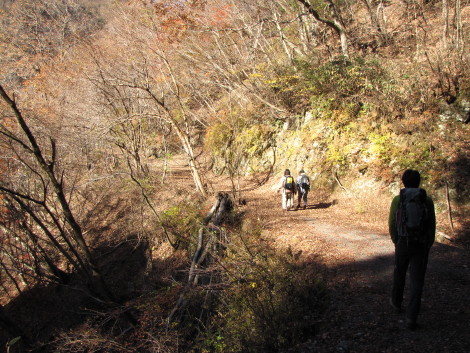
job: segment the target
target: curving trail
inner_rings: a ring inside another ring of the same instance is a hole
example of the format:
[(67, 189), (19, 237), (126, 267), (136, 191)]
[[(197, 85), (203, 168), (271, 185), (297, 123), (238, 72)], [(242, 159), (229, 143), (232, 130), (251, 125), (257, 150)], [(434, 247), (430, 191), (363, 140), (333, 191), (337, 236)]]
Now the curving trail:
[(288, 212), (280, 210), (280, 196), (274, 193), (268, 185), (246, 193), (247, 204), (246, 211), (249, 216), (258, 219), (264, 230), (264, 236), (270, 239), (280, 248), (288, 248), (303, 260), (316, 262), (325, 269), (327, 283), (330, 293), (330, 306), (323, 319), (321, 330), (315, 341), (306, 343), (300, 352), (445, 352), (470, 353), (470, 260), (467, 251), (453, 246), (436, 243), (431, 251), (418, 330), (413, 332), (406, 330), (404, 326), (404, 314), (395, 314), (388, 303), (392, 280), (394, 248), (387, 231), (387, 210), (383, 211), (381, 223), (370, 223), (364, 220), (370, 218), (366, 213), (360, 220), (346, 201), (331, 202), (320, 192), (311, 192), (308, 209)]
[[(280, 249), (288, 249), (302, 261), (316, 263), (329, 289), (330, 305), (321, 320), (320, 331), (314, 340), (296, 348), (291, 352), (377, 352), (470, 353), (470, 259), (467, 251), (454, 246), (436, 243), (431, 250), (419, 323), (420, 328), (412, 333), (404, 328), (404, 314), (395, 314), (388, 303), (392, 282), (394, 247), (388, 235), (387, 222), (389, 201), (385, 200), (383, 206), (370, 212), (356, 212), (353, 199), (330, 200), (329, 195), (321, 190), (312, 190), (309, 196), (309, 204), (306, 210), (283, 212), (280, 206), (280, 196), (272, 190), (277, 181), (272, 179), (260, 186), (261, 178), (243, 180), (242, 186), (246, 190), (242, 196), (246, 201), (246, 206), (240, 206), (247, 217), (257, 220), (263, 230), (263, 236), (273, 242)], [(212, 190), (230, 190), (230, 181), (222, 177), (207, 176)], [(175, 172), (185, 174), (181, 166)]]

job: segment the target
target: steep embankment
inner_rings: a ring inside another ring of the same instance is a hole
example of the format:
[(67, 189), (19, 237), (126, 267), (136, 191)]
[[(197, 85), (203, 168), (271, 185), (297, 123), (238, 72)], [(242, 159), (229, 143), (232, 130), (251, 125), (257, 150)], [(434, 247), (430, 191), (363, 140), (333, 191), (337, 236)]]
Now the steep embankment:
[(407, 331), (404, 326), (404, 314), (394, 314), (388, 303), (393, 267), (393, 246), (386, 232), (386, 210), (382, 210), (382, 221), (368, 222), (363, 220), (375, 218), (365, 212), (359, 216), (351, 199), (330, 200), (322, 191), (312, 190), (307, 210), (283, 212), (280, 207), (280, 195), (275, 193), (268, 184), (246, 194), (247, 204), (247, 217), (255, 218), (263, 227), (265, 237), (272, 240), (281, 249), (290, 248), (294, 255), (304, 260), (319, 263), (324, 270), (330, 296), (330, 305), (323, 319), (321, 330), (314, 341), (306, 343), (302, 350), (306, 352), (467, 352), (470, 345), (470, 331), (468, 327), (470, 300), (470, 263), (466, 251), (455, 246), (436, 243), (431, 253), (420, 320), (421, 328), (414, 332)]

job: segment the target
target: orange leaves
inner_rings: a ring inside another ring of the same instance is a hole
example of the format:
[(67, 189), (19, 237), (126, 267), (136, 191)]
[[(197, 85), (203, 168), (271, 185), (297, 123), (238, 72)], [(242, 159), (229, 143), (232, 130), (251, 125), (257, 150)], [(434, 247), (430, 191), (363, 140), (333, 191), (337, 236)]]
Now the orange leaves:
[(158, 22), (159, 36), (161, 40), (170, 43), (175, 43), (180, 42), (190, 35), (200, 33), (208, 30), (208, 27), (225, 28), (230, 27), (230, 14), (232, 6), (216, 1), (196, 0), (176, 1), (178, 0), (162, 1), (157, 1), (142, 0), (141, 3), (145, 6), (151, 6), (154, 12), (155, 18)]
[(231, 17), (232, 5), (223, 5), (221, 6), (214, 6), (206, 13), (208, 14), (206, 17), (209, 26), (219, 28), (227, 28), (232, 26)]

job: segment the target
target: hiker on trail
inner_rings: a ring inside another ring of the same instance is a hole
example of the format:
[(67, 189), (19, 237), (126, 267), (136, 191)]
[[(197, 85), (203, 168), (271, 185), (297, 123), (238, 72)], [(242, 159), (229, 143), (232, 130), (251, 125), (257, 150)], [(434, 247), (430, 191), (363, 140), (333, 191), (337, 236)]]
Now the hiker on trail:
[(401, 305), (403, 301), (403, 296), (407, 271), (409, 266), (410, 278), (410, 295), (406, 312), (406, 325), (408, 329), (413, 330), (417, 328), (417, 319), (420, 309), (421, 299), (428, 259), (429, 251), (435, 240), (436, 220), (433, 200), (427, 196), (426, 191), (420, 188), (420, 172), (409, 169), (403, 173), (402, 180), (404, 186), (399, 195), (395, 196), (391, 204), (389, 219), (389, 232), (392, 240), (395, 245), (395, 260), (392, 295), (390, 302), (396, 312), (401, 312)]
[(299, 209), (301, 206), (301, 202), (303, 202), (303, 209), (306, 209), (307, 203), (307, 199), (308, 193), (310, 189), (310, 180), (303, 169), (298, 173), (300, 174), (297, 178), (296, 184), (298, 193), (298, 200), (296, 209)]
[(296, 186), (294, 178), (291, 174), (289, 169), (286, 169), (278, 184), (277, 191), (278, 192), (282, 189), (282, 206), (283, 210), (288, 210), (293, 208), (294, 200), (294, 196), (296, 193)]

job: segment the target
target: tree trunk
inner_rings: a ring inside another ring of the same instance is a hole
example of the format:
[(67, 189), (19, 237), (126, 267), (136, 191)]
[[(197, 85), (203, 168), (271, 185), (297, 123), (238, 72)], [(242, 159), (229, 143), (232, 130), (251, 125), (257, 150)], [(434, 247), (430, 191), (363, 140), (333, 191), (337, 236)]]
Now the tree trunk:
[(275, 22), (277, 31), (278, 31), (282, 45), (286, 54), (286, 55), (291, 63), (293, 62), (293, 57), (291, 52), (287, 44), (287, 41), (284, 34), (280, 24), (279, 21), (278, 14), (276, 10), (273, 5), (274, 4), (271, 4), (271, 8)]
[(378, 36), (381, 43), (383, 43), (387, 42), (387, 35), (379, 20), (377, 15), (378, 11), (378, 7), (374, 2), (373, 0), (363, 0), (365, 4), (371, 20), (371, 24), (373, 28), (375, 28), (376, 31)]
[[(215, 238), (220, 231), (219, 228), (225, 218), (233, 209), (233, 203), (228, 194), (224, 193), (219, 193), (213, 206), (204, 219), (203, 226), (199, 229), (197, 237), (197, 244), (196, 249), (192, 256), (192, 260), (188, 276), (188, 280), (175, 306), (171, 312), (167, 320), (169, 322), (173, 321), (177, 313), (189, 303), (186, 300), (186, 294), (191, 286), (198, 284), (199, 279), (198, 270), (206, 264), (210, 255), (210, 249), (213, 244), (218, 242)], [(205, 228), (209, 226), (209, 231)]]
[(463, 50), (464, 48), (464, 39), (463, 26), (461, 12), (461, 2), (460, 0), (456, 0), (455, 7), (455, 13), (454, 24), (456, 31), (455, 40), (457, 49), (459, 50)]
[(184, 132), (178, 123), (174, 118), (169, 110), (166, 106), (164, 102), (156, 97), (153, 93), (149, 87), (145, 88), (145, 90), (152, 98), (164, 111), (165, 117), (164, 119), (174, 128), (179, 139), (188, 158), (188, 164), (192, 174), (197, 190), (203, 195), (201, 196), (207, 197), (207, 193), (202, 181), (198, 168), (196, 164), (196, 160), (193, 148), (189, 138), (188, 134)]
[(330, 0), (327, 1), (329, 5), (333, 18), (333, 20), (329, 20), (321, 17), (318, 12), (314, 9), (312, 5), (305, 0), (296, 0), (304, 5), (308, 12), (318, 21), (325, 24), (336, 32), (340, 40), (341, 50), (343, 56), (349, 57), (348, 48), (348, 42), (345, 28), (342, 24), (337, 15), (335, 7), (332, 1)]
[(188, 157), (188, 165), (190, 169), (197, 189), (202, 195), (202, 196), (207, 197), (207, 193), (202, 181), (199, 171), (197, 166), (193, 148), (189, 140), (189, 138), (180, 128), (174, 120), (170, 117), (170, 121), (175, 129), (183, 145), (183, 147)]
[(442, 10), (443, 28), (442, 38), (443, 42), (444, 48), (447, 48), (447, 41), (449, 34), (449, 13), (448, 4), (447, 0), (443, 0), (442, 3)]

